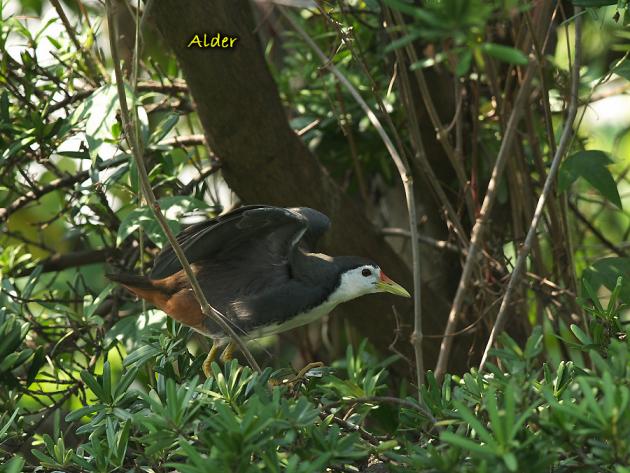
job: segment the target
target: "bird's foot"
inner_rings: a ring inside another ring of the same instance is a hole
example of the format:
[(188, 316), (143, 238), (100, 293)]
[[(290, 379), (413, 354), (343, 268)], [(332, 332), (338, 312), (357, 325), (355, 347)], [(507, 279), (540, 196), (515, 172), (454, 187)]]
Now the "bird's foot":
[(307, 376), (308, 372), (314, 369), (324, 367), (324, 362), (313, 362), (308, 364), (304, 367), (295, 375), (287, 378), (279, 379), (274, 379), (270, 380), (270, 384), (273, 386), (283, 385), (292, 387), (296, 384), (305, 380)]

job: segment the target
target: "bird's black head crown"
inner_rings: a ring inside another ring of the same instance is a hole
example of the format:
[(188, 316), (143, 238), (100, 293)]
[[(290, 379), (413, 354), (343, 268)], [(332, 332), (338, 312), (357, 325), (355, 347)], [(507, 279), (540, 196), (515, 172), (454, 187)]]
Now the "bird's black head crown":
[(356, 256), (338, 256), (333, 258), (333, 262), (337, 268), (339, 275), (347, 271), (363, 266), (368, 265), (378, 267), (378, 264), (372, 260), (368, 258)]

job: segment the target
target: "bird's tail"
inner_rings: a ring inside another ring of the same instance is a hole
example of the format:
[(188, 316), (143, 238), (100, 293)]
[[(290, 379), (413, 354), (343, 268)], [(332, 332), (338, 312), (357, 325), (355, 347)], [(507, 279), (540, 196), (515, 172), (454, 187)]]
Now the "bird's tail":
[(107, 273), (106, 276), (111, 281), (118, 283), (139, 297), (145, 299), (150, 302), (159, 307), (162, 305), (163, 294), (150, 278), (144, 276), (128, 273), (118, 272), (120, 273)]
[(107, 273), (106, 277), (110, 280), (125, 286), (129, 286), (148, 289), (153, 287), (152, 281), (148, 277), (129, 273), (124, 273), (121, 272), (117, 273)]

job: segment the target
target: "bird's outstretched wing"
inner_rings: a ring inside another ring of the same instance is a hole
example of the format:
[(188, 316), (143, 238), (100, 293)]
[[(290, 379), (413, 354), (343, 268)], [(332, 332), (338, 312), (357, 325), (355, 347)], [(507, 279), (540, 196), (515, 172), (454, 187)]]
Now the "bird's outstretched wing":
[[(254, 265), (261, 269), (266, 266), (269, 277), (272, 272), (283, 272), (291, 253), (303, 237), (309, 248), (326, 231), (330, 224), (326, 216), (312, 209), (306, 208), (287, 209), (269, 206), (246, 206), (211, 220), (190, 226), (178, 235), (177, 239), (190, 263), (206, 260), (233, 267), (240, 266), (241, 270), (247, 269), (246, 265)], [(167, 246), (156, 258), (150, 277), (154, 279), (166, 278), (182, 269), (171, 247)], [(258, 268), (249, 267), (253, 270)]]
[(302, 243), (308, 251), (315, 251), (317, 247), (317, 242), (328, 230), (331, 224), (330, 220), (327, 216), (320, 212), (311, 208), (305, 207), (298, 207), (296, 208), (290, 208), (291, 211), (299, 214), (304, 217), (307, 221), (308, 226), (307, 230), (302, 238)]

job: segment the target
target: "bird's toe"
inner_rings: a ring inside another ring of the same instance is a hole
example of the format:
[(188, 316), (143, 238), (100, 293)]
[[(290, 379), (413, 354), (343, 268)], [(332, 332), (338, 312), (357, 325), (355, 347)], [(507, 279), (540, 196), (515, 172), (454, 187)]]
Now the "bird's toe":
[(287, 378), (270, 380), (270, 384), (273, 386), (283, 385), (292, 387), (298, 383), (303, 381), (306, 379), (309, 372), (314, 369), (321, 368), (325, 366), (323, 362), (313, 362), (308, 364), (304, 367), (295, 375)]

